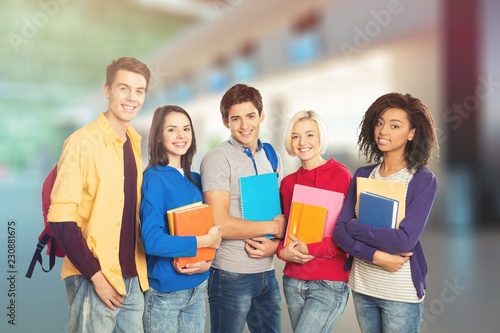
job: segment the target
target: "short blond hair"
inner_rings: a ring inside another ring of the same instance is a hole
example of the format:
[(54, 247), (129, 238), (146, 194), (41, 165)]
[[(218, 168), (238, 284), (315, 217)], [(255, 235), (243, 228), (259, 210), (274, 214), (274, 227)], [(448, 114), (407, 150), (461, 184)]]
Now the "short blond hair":
[(315, 111), (309, 110), (303, 110), (298, 112), (290, 119), (289, 123), (285, 132), (285, 138), (284, 142), (287, 153), (291, 156), (295, 156), (291, 144), (292, 138), (292, 134), (293, 126), (298, 122), (304, 120), (312, 120), (316, 122), (318, 127), (318, 132), (320, 143), (319, 150), (320, 154), (324, 154), (327, 148), (328, 144), (327, 130), (324, 122), (319, 115)]

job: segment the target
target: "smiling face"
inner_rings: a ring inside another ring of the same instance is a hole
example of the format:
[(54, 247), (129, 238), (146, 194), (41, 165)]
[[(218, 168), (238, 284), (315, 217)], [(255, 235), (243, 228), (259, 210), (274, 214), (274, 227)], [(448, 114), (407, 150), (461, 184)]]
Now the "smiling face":
[(291, 146), (294, 154), (299, 157), (303, 164), (307, 162), (315, 162), (320, 161), (320, 139), (318, 125), (315, 120), (307, 119), (303, 119), (296, 122), (293, 126), (291, 134)]
[(389, 154), (400, 154), (404, 159), (405, 153), (405, 149), (407, 142), (413, 140), (416, 129), (411, 129), (410, 123), (408, 119), (406, 111), (398, 108), (389, 108), (381, 114), (375, 126), (374, 133), (374, 138), (377, 145), (384, 155)]
[(258, 138), (260, 126), (264, 119), (264, 112), (262, 111), (260, 117), (258, 111), (252, 102), (244, 102), (242, 103), (233, 105), (229, 110), (227, 120), (223, 118), (223, 122), (226, 127), (230, 129), (232, 137), (239, 143), (245, 147), (252, 149), (252, 153), (256, 151), (258, 144)]
[(136, 73), (124, 70), (119, 70), (116, 74), (111, 86), (105, 85), (104, 91), (109, 101), (107, 113), (107, 118), (113, 127), (122, 125), (126, 128), (137, 114), (141, 108), (145, 98), (147, 82), (144, 76)]
[(190, 147), (192, 142), (192, 127), (188, 117), (179, 112), (170, 112), (165, 117), (162, 138), (162, 143), (166, 150), (170, 165), (177, 168), (181, 168), (181, 158), (187, 151)]

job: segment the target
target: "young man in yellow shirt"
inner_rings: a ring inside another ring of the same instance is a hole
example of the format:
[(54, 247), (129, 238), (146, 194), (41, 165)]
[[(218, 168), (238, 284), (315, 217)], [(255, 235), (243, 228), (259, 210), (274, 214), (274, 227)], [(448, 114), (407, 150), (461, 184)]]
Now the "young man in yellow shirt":
[(65, 281), (70, 308), (68, 332), (143, 332), (142, 318), (144, 303), (142, 292), (148, 288), (145, 256), (139, 233), (139, 206), (141, 194), (142, 172), (141, 137), (130, 124), (140, 110), (145, 98), (151, 73), (147, 66), (134, 58), (118, 58), (107, 67), (104, 92), (109, 101), (107, 110), (99, 115), (96, 120), (77, 130), (65, 141), (58, 165), (58, 173), (52, 193), (48, 219), (56, 239), (66, 254), (62, 269), (62, 277)]

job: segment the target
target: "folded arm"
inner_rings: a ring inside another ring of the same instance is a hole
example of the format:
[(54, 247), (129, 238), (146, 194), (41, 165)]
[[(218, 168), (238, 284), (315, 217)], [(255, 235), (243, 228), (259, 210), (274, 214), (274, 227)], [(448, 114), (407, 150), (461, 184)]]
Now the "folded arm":
[(416, 174), (409, 184), (408, 189), (405, 217), (401, 222), (398, 229), (372, 227), (367, 225), (360, 224), (355, 221), (348, 222), (345, 228), (350, 236), (366, 244), (388, 253), (397, 254), (410, 251), (414, 248), (420, 237), (424, 229), (433, 204), (437, 189), (437, 182), (431, 172), (425, 170)]
[(213, 210), (214, 224), (220, 227), (221, 234), (223, 239), (244, 239), (263, 236), (268, 234), (273, 235), (278, 238), (283, 238), (286, 222), (284, 215), (280, 214), (270, 221), (260, 221), (258, 222), (246, 220), (229, 215), (230, 203), (230, 193), (223, 191), (208, 191), (203, 194), (205, 203), (210, 204)]

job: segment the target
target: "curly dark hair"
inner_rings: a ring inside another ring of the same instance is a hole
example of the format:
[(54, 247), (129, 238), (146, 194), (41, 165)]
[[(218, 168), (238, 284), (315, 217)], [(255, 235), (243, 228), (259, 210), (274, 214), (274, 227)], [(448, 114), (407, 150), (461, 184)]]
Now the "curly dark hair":
[(163, 144), (163, 130), (166, 116), (173, 112), (181, 113), (187, 117), (191, 126), (192, 134), (192, 138), (191, 145), (185, 154), (181, 158), (181, 166), (185, 174), (189, 180), (199, 187), (200, 185), (195, 182), (191, 174), (191, 169), (192, 161), (197, 149), (195, 133), (192, 121), (190, 115), (181, 107), (174, 105), (165, 105), (167, 106), (158, 107), (155, 111), (153, 117), (149, 135), (148, 148), (149, 162), (147, 168), (154, 167), (157, 165), (161, 165), (165, 166), (169, 164), (169, 160), (166, 149)]
[(370, 163), (379, 163), (382, 161), (383, 153), (378, 147), (374, 137), (375, 126), (382, 114), (389, 108), (397, 108), (405, 111), (409, 120), (411, 129), (416, 129), (414, 137), (412, 141), (408, 141), (405, 148), (405, 159), (408, 170), (417, 171), (429, 163), (433, 154), (439, 155), (439, 147), (436, 136), (436, 129), (434, 121), (431, 114), (426, 106), (422, 103), (420, 99), (413, 97), (409, 94), (392, 93), (388, 93), (377, 98), (365, 113), (358, 129), (360, 131), (358, 139), (359, 154), (365, 156)]

